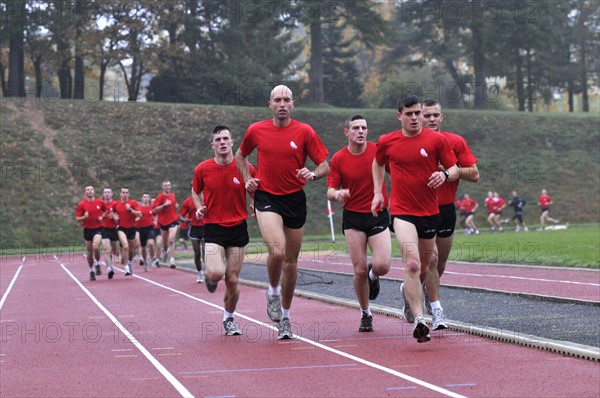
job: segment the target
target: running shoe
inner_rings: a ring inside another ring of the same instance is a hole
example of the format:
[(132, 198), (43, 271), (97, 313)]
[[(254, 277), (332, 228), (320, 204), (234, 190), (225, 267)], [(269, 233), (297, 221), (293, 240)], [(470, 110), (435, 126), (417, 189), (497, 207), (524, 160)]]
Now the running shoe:
[(292, 339), (293, 337), (290, 321), (288, 317), (284, 317), (279, 323), (278, 328), (278, 333), (277, 340)]
[(197, 283), (203, 283), (205, 281), (204, 272), (202, 271), (200, 271), (198, 272)]
[(267, 314), (272, 321), (277, 322), (281, 320), (282, 313), (281, 310), (281, 303), (279, 295), (274, 295), (270, 296), (267, 289), (266, 297), (267, 295)]
[(369, 300), (374, 300), (377, 298), (380, 291), (380, 287), (379, 278), (375, 279), (376, 280), (371, 280), (370, 276), (370, 272), (372, 268), (372, 264), (368, 264), (368, 270), (367, 277), (368, 275), (369, 295)]
[(175, 259), (172, 257), (171, 257), (169, 262), (170, 264), (170, 268), (174, 269), (176, 268)]
[(153, 266), (157, 268), (161, 267), (160, 266), (160, 262), (158, 258), (155, 258), (152, 263)]
[(216, 291), (218, 284), (218, 282), (213, 282), (210, 278), (206, 278), (205, 280), (205, 284), (207, 289), (210, 293), (214, 293)]
[(129, 265), (125, 265), (124, 268), (124, 273), (125, 271), (124, 275), (127, 276), (132, 275)]
[(101, 275), (102, 271), (101, 272), (101, 267), (99, 263), (96, 263), (95, 268), (95, 273), (97, 276)]
[(404, 282), (403, 282), (400, 287), (401, 293), (402, 296), (405, 304), (404, 303), (403, 311), (404, 317), (407, 322), (412, 323), (416, 320), (415, 319), (409, 304), (404, 293)]
[(139, 263), (140, 266), (144, 266), (145, 264), (144, 260), (142, 258), (141, 260), (140, 258)]
[(96, 281), (96, 276), (94, 271), (90, 271), (90, 281)]
[(427, 342), (430, 341), (429, 329), (422, 317), (417, 317), (415, 320), (415, 326), (413, 330), (413, 337), (418, 340), (416, 341), (419, 343)]
[(110, 267), (109, 265), (108, 272), (108, 279), (112, 279), (114, 275), (114, 270), (112, 264)]
[(424, 300), (423, 305), (423, 309), (424, 313), (431, 315), (432, 315), (432, 310), (430, 298), (429, 298), (427, 289), (425, 285), (423, 285), (423, 296)]
[(432, 329), (435, 330), (441, 330), (449, 328), (445, 321), (443, 310), (442, 308), (435, 308), (437, 309), (433, 310), (432, 317)]
[(372, 315), (363, 314), (361, 318), (361, 321), (359, 329), (359, 332), (372, 332), (374, 331), (372, 323), (373, 319)]
[(230, 336), (239, 335), (243, 334), (239, 327), (234, 321), (234, 317), (229, 317), (223, 322), (224, 332), (225, 330), (225, 335)]

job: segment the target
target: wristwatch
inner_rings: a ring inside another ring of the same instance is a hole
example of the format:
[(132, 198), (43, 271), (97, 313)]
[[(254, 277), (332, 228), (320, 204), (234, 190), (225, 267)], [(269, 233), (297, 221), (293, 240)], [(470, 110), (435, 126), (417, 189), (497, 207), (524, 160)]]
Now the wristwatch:
[(311, 172), (311, 175), (313, 179), (313, 181), (317, 179), (316, 173), (315, 172)]
[(445, 170), (442, 171), (445, 176), (446, 181), (449, 178), (450, 174), (450, 172), (449, 171), (445, 169)]

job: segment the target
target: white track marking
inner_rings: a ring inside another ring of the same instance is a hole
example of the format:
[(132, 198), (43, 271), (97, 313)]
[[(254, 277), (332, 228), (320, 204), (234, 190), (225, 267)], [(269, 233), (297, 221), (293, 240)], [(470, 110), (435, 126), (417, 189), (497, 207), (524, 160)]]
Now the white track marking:
[(179, 393), (183, 397), (193, 397), (192, 393), (187, 388), (161, 364), (150, 352), (119, 322), (117, 318), (104, 307), (87, 288), (85, 288), (81, 282), (61, 263), (60, 265), (64, 270), (79, 286), (84, 292), (104, 313), (114, 324), (155, 367)]
[(7, 289), (0, 300), (0, 310), (1, 310), (13, 286), (23, 266), (23, 264), (21, 264), (17, 270), (17, 271), (13, 277)]
[[(295, 339), (312, 345), (334, 354), (341, 356), (359, 363), (392, 375), (447, 396), (455, 398), (463, 398), (464, 396), (443, 388), (394, 370), (364, 359), (322, 344), (313, 340), (302, 337), (296, 336)], [(217, 305), (193, 296), (189, 294), (151, 280), (137, 275), (133, 275), (137, 278), (162, 288), (199, 302), (209, 306), (223, 310), (223, 308)], [(278, 329), (273, 326), (236, 312), (237, 316), (260, 326), (276, 330)]]

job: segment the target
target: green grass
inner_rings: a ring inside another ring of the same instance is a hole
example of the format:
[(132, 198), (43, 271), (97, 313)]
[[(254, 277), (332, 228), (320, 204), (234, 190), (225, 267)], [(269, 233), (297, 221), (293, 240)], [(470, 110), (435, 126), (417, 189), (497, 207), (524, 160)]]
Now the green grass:
[[(449, 261), (520, 264), (587, 268), (600, 269), (600, 225), (594, 224), (573, 226), (567, 230), (518, 232), (509, 231), (499, 234), (492, 234), (485, 230), (479, 235), (464, 235), (457, 231)], [(331, 255), (347, 253), (347, 248), (343, 235), (336, 235), (336, 241), (332, 243), (330, 235), (305, 236), (300, 257), (325, 260)], [(20, 255), (33, 255), (43, 261), (54, 261), (54, 255), (60, 261), (66, 261), (82, 254), (84, 250), (82, 244), (65, 247), (4, 247), (0, 252), (1, 256)], [(247, 247), (247, 261), (265, 260), (267, 252), (266, 248), (260, 237), (254, 237)], [(402, 256), (394, 239), (392, 247), (394, 257)], [(180, 253), (178, 259), (193, 259), (192, 253)]]
[[(485, 230), (479, 235), (464, 235), (457, 231), (449, 261), (499, 263), (575, 267), (600, 269), (600, 226), (595, 225), (578, 225), (565, 230), (539, 232), (535, 230), (517, 233), (511, 230), (498, 234), (492, 234)], [(318, 236), (306, 236), (302, 248), (303, 252), (311, 252), (304, 255), (325, 260), (331, 254), (347, 254), (347, 248), (343, 235), (336, 235), (336, 241), (332, 243), (330, 235), (320, 235)], [(247, 252), (250, 259), (266, 255), (266, 248), (260, 239), (254, 239), (247, 248)], [(393, 236), (392, 256), (400, 258), (401, 254)]]

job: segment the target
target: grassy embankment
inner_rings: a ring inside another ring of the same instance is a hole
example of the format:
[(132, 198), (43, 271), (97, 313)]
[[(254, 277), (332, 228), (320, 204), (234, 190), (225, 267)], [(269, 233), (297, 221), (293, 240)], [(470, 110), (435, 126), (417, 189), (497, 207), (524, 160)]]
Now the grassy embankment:
[[(238, 144), (248, 124), (269, 117), (269, 108), (252, 108), (145, 103), (124, 103), (29, 100), (25, 102), (5, 102), (1, 103), (0, 124), (2, 165), (0, 183), (0, 248), (19, 252), (28, 247), (77, 247), (81, 245), (81, 231), (74, 221), (73, 212), (86, 184), (93, 184), (99, 194), (101, 186), (110, 185), (115, 189), (126, 184), (136, 199), (143, 191), (158, 193), (162, 179), (169, 177), (180, 200), (186, 197), (193, 169), (198, 162), (212, 155), (208, 137), (214, 125), (225, 124), (231, 127)], [(468, 192), (482, 204), (486, 191), (495, 190), (507, 199), (515, 188), (529, 201), (524, 211), (526, 221), (533, 230), (538, 222), (537, 196), (542, 188), (547, 188), (555, 201), (551, 215), (571, 223), (599, 222), (599, 202), (600, 172), (598, 158), (600, 135), (597, 115), (570, 114), (527, 114), (512, 112), (448, 111), (444, 129), (462, 133), (479, 159), (481, 180), (478, 184), (462, 183), (459, 192)], [(399, 128), (394, 110), (308, 109), (295, 109), (295, 118), (310, 123), (320, 135), (332, 154), (346, 143), (341, 129), (344, 119), (352, 113), (360, 113), (368, 119), (372, 142), (381, 134)], [(307, 235), (328, 235), (329, 225), (326, 216), (325, 183), (321, 181), (306, 186), (309, 212), (306, 228)], [(493, 240), (508, 245), (502, 251), (510, 254), (510, 245), (522, 242), (522, 234), (493, 235)], [(336, 233), (341, 228), (341, 205), (334, 204)], [(591, 233), (597, 245), (591, 248), (590, 255), (598, 261), (598, 233)], [(485, 226), (485, 215), (482, 209), (475, 218), (478, 226)], [(250, 234), (258, 238), (256, 222), (250, 221)], [(565, 249), (570, 245), (560, 240), (548, 245)], [(540, 245), (540, 252), (547, 251)], [(518, 252), (526, 253), (527, 247)]]

